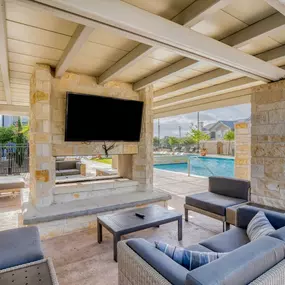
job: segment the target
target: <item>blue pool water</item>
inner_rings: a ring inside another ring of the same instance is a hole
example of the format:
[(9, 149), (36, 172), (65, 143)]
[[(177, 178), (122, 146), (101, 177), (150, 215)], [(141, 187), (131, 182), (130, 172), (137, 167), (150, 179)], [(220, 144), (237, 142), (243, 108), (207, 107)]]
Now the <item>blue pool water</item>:
[[(191, 158), (190, 156), (190, 175), (196, 175), (208, 177), (213, 175), (215, 176), (234, 177), (234, 159), (228, 158), (219, 158), (207, 157)], [(154, 165), (155, 168), (165, 170), (177, 172), (188, 173), (187, 167), (187, 163), (182, 163), (180, 164), (172, 164)], [(209, 168), (212, 172), (212, 173), (208, 170)]]

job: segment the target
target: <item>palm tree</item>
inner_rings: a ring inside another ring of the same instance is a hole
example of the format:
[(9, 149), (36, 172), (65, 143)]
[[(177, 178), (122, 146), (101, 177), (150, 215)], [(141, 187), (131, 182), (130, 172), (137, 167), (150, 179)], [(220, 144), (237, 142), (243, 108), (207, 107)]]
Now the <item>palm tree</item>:
[(224, 140), (228, 141), (228, 155), (230, 155), (231, 143), (231, 141), (235, 140), (235, 135), (234, 131), (230, 130), (226, 133), (225, 132), (224, 139)]

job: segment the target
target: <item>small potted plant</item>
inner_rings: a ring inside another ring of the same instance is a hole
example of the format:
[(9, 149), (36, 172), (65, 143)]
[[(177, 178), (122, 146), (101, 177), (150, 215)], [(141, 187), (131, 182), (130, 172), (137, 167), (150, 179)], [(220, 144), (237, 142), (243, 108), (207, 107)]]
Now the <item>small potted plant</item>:
[(200, 149), (200, 155), (202, 156), (206, 156), (207, 154), (207, 149), (204, 147)]

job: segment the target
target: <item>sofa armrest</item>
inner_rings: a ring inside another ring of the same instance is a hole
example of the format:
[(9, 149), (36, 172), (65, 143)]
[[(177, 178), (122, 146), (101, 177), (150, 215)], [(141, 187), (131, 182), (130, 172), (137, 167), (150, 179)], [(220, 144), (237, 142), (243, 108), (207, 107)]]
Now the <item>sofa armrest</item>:
[(246, 229), (248, 225), (251, 220), (259, 211), (263, 211), (270, 222), (275, 229), (278, 229), (285, 226), (285, 214), (274, 211), (261, 208), (254, 206), (246, 205), (237, 209), (237, 226)]
[(247, 244), (231, 252), (227, 255), (206, 265), (189, 272), (187, 276), (186, 285), (214, 285), (218, 284), (229, 285), (244, 285), (248, 284), (266, 272), (282, 260), (285, 258), (285, 244), (283, 241), (270, 237), (263, 237)]
[(250, 181), (246, 180), (231, 178), (212, 176), (213, 177), (209, 177), (209, 191), (218, 194), (230, 197), (242, 199), (248, 201), (248, 198), (250, 186)]
[[(174, 261), (166, 255), (157, 249), (156, 249), (154, 245), (141, 238), (133, 239), (126, 241), (124, 245), (120, 243), (118, 245), (118, 250), (119, 254), (118, 263), (119, 269), (128, 279), (130, 278), (134, 280), (132, 284), (136, 285), (139, 284), (146, 284), (141, 282), (147, 278), (161, 281), (163, 283), (153, 283), (156, 284), (166, 284), (183, 285), (185, 284), (186, 276), (189, 271)], [(127, 251), (132, 253), (127, 256), (132, 260), (127, 260), (125, 255)], [(137, 279), (141, 278), (141, 280)]]

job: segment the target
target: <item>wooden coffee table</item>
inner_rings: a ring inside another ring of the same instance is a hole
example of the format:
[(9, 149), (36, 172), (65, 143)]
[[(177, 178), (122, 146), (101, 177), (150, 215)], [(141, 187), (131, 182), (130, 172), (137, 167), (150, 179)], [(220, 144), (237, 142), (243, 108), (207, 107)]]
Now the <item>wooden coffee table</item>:
[[(178, 221), (178, 240), (182, 240), (182, 215), (173, 211), (171, 211), (157, 205), (153, 205), (143, 208), (139, 208), (126, 211), (118, 213), (101, 216), (97, 217), (97, 233), (98, 243), (102, 243), (102, 225), (106, 229), (113, 234), (113, 242), (114, 260), (117, 261), (117, 244), (120, 240), (122, 235), (131, 233), (145, 229), (153, 227), (157, 227), (163, 224), (169, 223), (174, 221)], [(138, 217), (134, 214), (137, 213), (145, 215), (144, 219)]]

